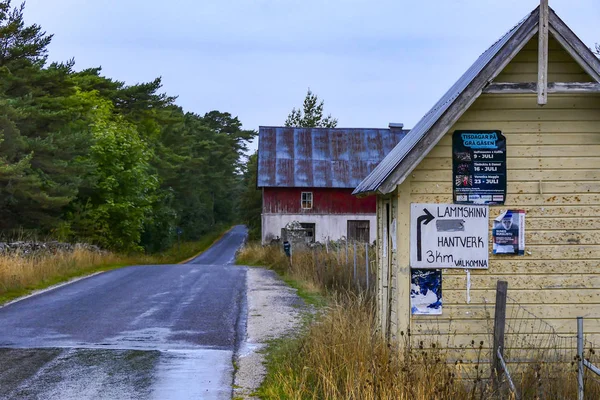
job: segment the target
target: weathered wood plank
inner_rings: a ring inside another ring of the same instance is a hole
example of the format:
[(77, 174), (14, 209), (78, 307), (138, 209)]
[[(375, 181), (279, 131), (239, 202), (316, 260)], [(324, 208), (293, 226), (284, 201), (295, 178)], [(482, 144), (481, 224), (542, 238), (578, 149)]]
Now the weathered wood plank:
[[(512, 170), (547, 170), (566, 169), (570, 170), (585, 169), (589, 170), (598, 168), (600, 163), (600, 158), (596, 157), (582, 157), (538, 158), (519, 158), (507, 157), (507, 164), (508, 174)], [(421, 163), (417, 170), (437, 170), (441, 169), (452, 168), (452, 161), (449, 155), (446, 154), (444, 157), (429, 157)]]
[[(435, 335), (439, 336), (464, 335), (466, 336), (491, 337), (492, 327), (492, 319), (471, 319), (451, 320), (446, 318), (442, 315), (433, 320), (431, 316), (420, 316), (414, 319), (411, 327), (412, 337), (416, 340), (429, 340), (426, 336)], [(576, 333), (576, 318), (567, 318), (565, 319), (548, 319), (547, 322), (555, 331), (558, 335), (571, 335)], [(590, 318), (585, 320), (586, 331), (592, 335), (596, 335), (600, 334), (600, 319)], [(534, 319), (522, 320), (522, 332), (539, 330), (540, 322)], [(444, 343), (448, 340), (443, 341), (438, 339), (439, 343)], [(489, 343), (487, 340), (483, 339), (485, 343)]]
[[(592, 82), (593, 80), (587, 73), (583, 72), (578, 74), (566, 73), (550, 73), (548, 79), (552, 82)], [(535, 81), (537, 77), (537, 73), (535, 72), (533, 73), (523, 73), (519, 74), (515, 73), (508, 73), (498, 77), (494, 82), (519, 83), (524, 83), (531, 82)]]
[[(505, 121), (501, 121), (502, 132), (507, 134), (514, 133), (547, 133), (551, 132), (564, 133), (597, 133), (599, 129), (597, 121), (590, 120), (566, 121), (546, 121), (542, 119), (531, 121), (514, 121), (509, 119)], [(499, 121), (478, 121), (476, 127), (472, 122), (464, 123), (461, 121), (452, 128), (449, 132), (451, 133), (455, 130), (476, 129), (490, 130), (499, 129), (500, 124)], [(511, 109), (506, 112), (509, 113)]]
[[(584, 260), (580, 259), (574, 260), (548, 260), (526, 259), (521, 259), (513, 257), (505, 258), (497, 257), (493, 257), (490, 261), (490, 268), (495, 274), (502, 275), (531, 275), (544, 274), (548, 275), (555, 274), (563, 274), (567, 275), (578, 274), (594, 275), (600, 271), (600, 260)], [(444, 275), (450, 276), (454, 274), (459, 275), (464, 275), (464, 271), (458, 270), (450, 270), (444, 270)]]
[(531, 230), (571, 230), (575, 229), (580, 230), (595, 230), (600, 229), (600, 218), (536, 218), (533, 217), (526, 220), (526, 229)]
[[(528, 206), (557, 205), (570, 205), (574, 204), (587, 205), (600, 205), (600, 195), (594, 194), (559, 195), (526, 195), (509, 195), (507, 199), (505, 207), (524, 207)], [(411, 197), (411, 202), (416, 203), (452, 203), (452, 193), (442, 195), (434, 194), (413, 194)]]
[[(591, 144), (586, 146), (570, 145), (562, 145), (558, 146), (544, 145), (532, 145), (526, 146), (516, 145), (510, 146), (508, 151), (511, 158), (515, 159), (520, 157), (529, 159), (538, 157), (542, 158), (549, 157), (598, 157), (596, 167), (600, 166), (600, 144)], [(431, 151), (430, 156), (440, 158), (447, 157), (451, 157), (452, 153), (452, 146), (438, 145)], [(521, 163), (521, 160), (513, 160), (514, 163)], [(598, 114), (600, 118), (600, 113)]]
[[(574, 182), (553, 182), (549, 181), (535, 182), (511, 182), (510, 179), (507, 185), (507, 193), (512, 194), (535, 194), (544, 193), (545, 195), (558, 194), (581, 193), (600, 193), (600, 181)], [(446, 182), (414, 182), (412, 190), (414, 194), (442, 194), (450, 192), (454, 189), (451, 181)]]
[(526, 230), (525, 239), (527, 244), (532, 245), (538, 244), (543, 245), (553, 244), (558, 245), (572, 245), (576, 244), (591, 245), (600, 245), (600, 231), (596, 230), (582, 231), (566, 231), (562, 230), (554, 231), (533, 231), (531, 229)]
[(410, 265), (410, 242), (408, 238), (410, 235), (410, 220), (400, 217), (410, 213), (410, 196), (412, 189), (412, 183), (410, 178), (404, 181), (397, 189), (397, 201), (394, 208), (394, 218), (397, 225), (396, 237), (397, 249), (397, 262), (396, 262), (398, 278), (397, 298), (398, 304), (398, 324), (400, 331), (406, 334), (410, 328), (411, 305), (410, 302), (411, 278)]
[[(559, 303), (566, 304), (574, 304), (578, 303), (585, 304), (600, 304), (600, 288), (584, 289), (580, 290), (560, 289), (548, 289), (544, 290), (534, 289), (515, 289), (511, 288), (509, 292), (511, 299), (520, 303), (549, 304)], [(443, 288), (443, 299), (444, 305), (453, 304), (466, 304), (466, 290), (463, 288), (459, 289), (447, 288)], [(494, 289), (470, 289), (471, 303), (482, 303), (486, 300), (493, 301), (495, 294)]]
[[(435, 344), (435, 348), (442, 347), (444, 355), (446, 352), (455, 353), (453, 350), (464, 349), (458, 358), (469, 357), (468, 353), (474, 351), (473, 348), (477, 349), (483, 341), (484, 354), (488, 354), (490, 348), (492, 339), (489, 334), (485, 333), (459, 334), (461, 333), (451, 334), (444, 332), (437, 334), (424, 334), (416, 335), (412, 339), (413, 343), (418, 346), (422, 342), (425, 350), (433, 348), (432, 344)], [(542, 349), (563, 350), (572, 349), (573, 355), (566, 358), (572, 358), (576, 353), (576, 340), (558, 340), (554, 334), (514, 334), (506, 333), (506, 346), (509, 355), (512, 349), (513, 357), (535, 357), (540, 355)], [(594, 334), (586, 335), (587, 340), (595, 342), (600, 338), (600, 334)]]
[[(579, 207), (575, 205), (561, 206), (547, 206), (533, 206), (527, 208), (527, 218), (545, 218), (568, 217), (596, 217), (600, 216), (600, 207), (596, 206)], [(578, 222), (576, 220), (572, 222), (574, 226), (578, 226)]]
[[(470, 109), (476, 109), (481, 111), (486, 110), (494, 111), (501, 108), (506, 110), (521, 109), (537, 110), (537, 106), (536, 102), (535, 95), (521, 94), (495, 94), (485, 94), (480, 97)], [(597, 109), (600, 103), (600, 97), (587, 94), (582, 94), (571, 93), (567, 94), (556, 94), (552, 96), (552, 101), (544, 109), (571, 109), (575, 108), (584, 110), (588, 109), (593, 110)]]
[[(532, 94), (538, 92), (538, 84), (534, 82), (495, 82), (489, 84), (483, 91), (483, 93), (490, 94)], [(547, 94), (550, 93), (564, 94), (573, 93), (600, 93), (600, 84), (596, 82), (552, 82), (547, 84), (546, 90), (543, 92)]]
[[(414, 336), (436, 334), (456, 333), (461, 334), (481, 334), (479, 335), (491, 334), (492, 330), (492, 319), (469, 319), (453, 320), (442, 314), (439, 316), (414, 316), (411, 327), (411, 331)], [(561, 319), (549, 319), (545, 321), (553, 327), (558, 334), (567, 334), (576, 332), (576, 318), (572, 317)], [(585, 320), (586, 330), (591, 333), (600, 333), (600, 318), (589, 318)], [(532, 330), (540, 325), (539, 321), (534, 319), (523, 319), (523, 330)]]
[(493, 113), (488, 110), (479, 110), (475, 109), (465, 114), (461, 120), (461, 124), (467, 122), (471, 123), (478, 122), (496, 122), (513, 121), (534, 122), (544, 120), (545, 122), (554, 121), (560, 122), (571, 121), (600, 121), (600, 115), (589, 110), (583, 110), (579, 109), (571, 110), (563, 110), (545, 109), (541, 108), (536, 110), (497, 110)]
[[(600, 288), (600, 275), (590, 274), (571, 275), (567, 276), (561, 274), (557, 275), (552, 275), (544, 274), (532, 276), (518, 275), (509, 275), (483, 274), (475, 273), (481, 271), (471, 271), (471, 290), (491, 290), (495, 288), (497, 280), (504, 280), (508, 281), (511, 292), (521, 289), (536, 289), (540, 290), (555, 289), (575, 289), (580, 290)], [(465, 290), (466, 286), (466, 274), (461, 275), (455, 275), (445, 274), (443, 278), (443, 291), (452, 289)], [(472, 298), (474, 303), (481, 299)], [(493, 303), (493, 296), (487, 299)], [(600, 306), (598, 308), (598, 315), (600, 318)], [(554, 304), (561, 300), (556, 298)], [(600, 298), (598, 298), (598, 304), (600, 305)]]
[(549, 45), (548, 41), (549, 37), (548, 27), (549, 21), (549, 13), (548, 0), (541, 0), (539, 20), (538, 43), (538, 72), (537, 89), (538, 105), (546, 105), (548, 98), (548, 61)]
[[(513, 63), (529, 63), (533, 69), (531, 73), (535, 75), (536, 71), (536, 66), (538, 54), (537, 50), (537, 46), (533, 47), (526, 47), (514, 58)], [(551, 69), (553, 64), (558, 63), (563, 63), (576, 64), (582, 72), (583, 70), (573, 59), (561, 46), (559, 49), (550, 49), (549, 54), (549, 68)], [(553, 42), (557, 43), (556, 41)]]
[[(600, 144), (600, 135), (597, 133), (568, 133), (564, 134), (556, 133), (523, 133), (521, 134), (516, 134), (506, 135), (511, 145), (596, 145)], [(444, 137), (439, 144), (443, 146), (452, 146), (452, 141), (450, 137)]]
[[(525, 241), (528, 246), (533, 245), (560, 245), (600, 245), (600, 230), (596, 229), (592, 229), (586, 230), (582, 229), (578, 231), (567, 230), (563, 227), (555, 230), (535, 230), (528, 225), (528, 221), (526, 221), (526, 228)], [(492, 234), (491, 229), (494, 221), (490, 220), (489, 243), (492, 243)], [(572, 222), (575, 227), (580, 228), (576, 221)], [(600, 224), (600, 218), (597, 218), (596, 224)], [(537, 223), (538, 219), (533, 221)]]
[[(555, 182), (566, 181), (600, 181), (600, 169), (565, 170), (557, 169), (531, 170), (524, 170), (516, 169), (520, 159), (511, 159), (509, 158), (507, 162), (507, 176), (508, 182), (513, 182), (518, 183), (532, 181), (538, 183), (541, 179), (545, 184), (551, 181)], [(452, 172), (450, 169), (440, 170), (420, 170), (413, 171), (412, 178), (414, 183), (433, 183), (437, 184), (447, 182), (452, 182)], [(600, 159), (598, 159), (596, 164), (600, 164)]]
[[(548, 319), (561, 319), (574, 318), (577, 316), (582, 316), (586, 318), (600, 318), (600, 304), (559, 304), (545, 305), (527, 304), (526, 307), (529, 312), (537, 318)], [(493, 317), (493, 305), (479, 305), (472, 304), (468, 305), (443, 305), (443, 316), (449, 319), (460, 320), (476, 318), (484, 319)], [(507, 306), (507, 316), (512, 316), (513, 306), (509, 303)]]
[[(585, 73), (581, 67), (570, 58), (567, 54), (562, 61), (556, 59), (559, 57), (555, 57), (549, 64), (549, 75), (553, 73), (558, 74), (570, 74), (577, 75)], [(502, 76), (513, 74), (526, 74), (534, 76), (537, 72), (536, 67), (536, 60), (530, 60), (520, 57), (516, 58), (502, 71)]]
[[(505, 281), (498, 281), (495, 296), (493, 336), (492, 341), (493, 341), (492, 352), (492, 365), (493, 373), (492, 378), (494, 386), (497, 389), (498, 380), (504, 373), (502, 366), (501, 359), (504, 353), (505, 341), (506, 317), (506, 304), (508, 287), (508, 283)], [(450, 343), (446, 345), (447, 347), (455, 345), (460, 336), (456, 335), (452, 335)], [(485, 339), (479, 339), (480, 346), (485, 346)], [(477, 342), (476, 341), (472, 339), (470, 343), (473, 344)]]

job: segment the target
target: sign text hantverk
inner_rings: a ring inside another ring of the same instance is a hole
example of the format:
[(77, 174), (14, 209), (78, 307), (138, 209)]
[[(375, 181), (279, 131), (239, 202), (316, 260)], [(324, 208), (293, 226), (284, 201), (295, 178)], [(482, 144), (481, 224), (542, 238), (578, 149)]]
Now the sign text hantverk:
[(488, 206), (473, 206), (450, 204), (418, 204), (412, 203), (411, 208), (410, 259), (412, 268), (450, 268), (473, 269), (487, 269), (489, 261), (488, 254), (488, 233), (489, 211)]

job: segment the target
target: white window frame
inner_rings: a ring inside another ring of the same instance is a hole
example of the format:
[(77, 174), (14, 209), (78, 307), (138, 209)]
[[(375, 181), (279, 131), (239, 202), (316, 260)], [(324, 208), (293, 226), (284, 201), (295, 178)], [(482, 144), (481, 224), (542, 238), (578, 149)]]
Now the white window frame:
[[(301, 209), (306, 210), (312, 209), (313, 207), (313, 192), (301, 192)], [(305, 203), (308, 203), (309, 207), (305, 207)]]

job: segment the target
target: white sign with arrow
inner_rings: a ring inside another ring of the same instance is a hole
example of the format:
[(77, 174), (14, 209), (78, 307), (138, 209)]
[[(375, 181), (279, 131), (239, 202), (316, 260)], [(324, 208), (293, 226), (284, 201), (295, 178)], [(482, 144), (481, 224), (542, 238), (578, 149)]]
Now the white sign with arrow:
[(488, 206), (475, 206), (451, 204), (418, 204), (412, 203), (411, 209), (410, 254), (411, 267), (420, 269), (435, 268), (488, 269), (489, 256), (489, 245), (488, 240), (489, 210)]

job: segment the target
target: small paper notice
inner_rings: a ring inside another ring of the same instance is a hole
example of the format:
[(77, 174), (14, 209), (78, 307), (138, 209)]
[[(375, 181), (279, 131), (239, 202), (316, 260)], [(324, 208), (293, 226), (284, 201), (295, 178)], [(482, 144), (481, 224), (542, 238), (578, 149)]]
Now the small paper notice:
[(493, 254), (518, 255), (524, 255), (525, 251), (525, 210), (507, 210), (494, 220), (493, 235)]
[(415, 269), (411, 269), (411, 290), (410, 294), (411, 302), (411, 313), (414, 315), (442, 315), (442, 272), (438, 269), (433, 270)]

